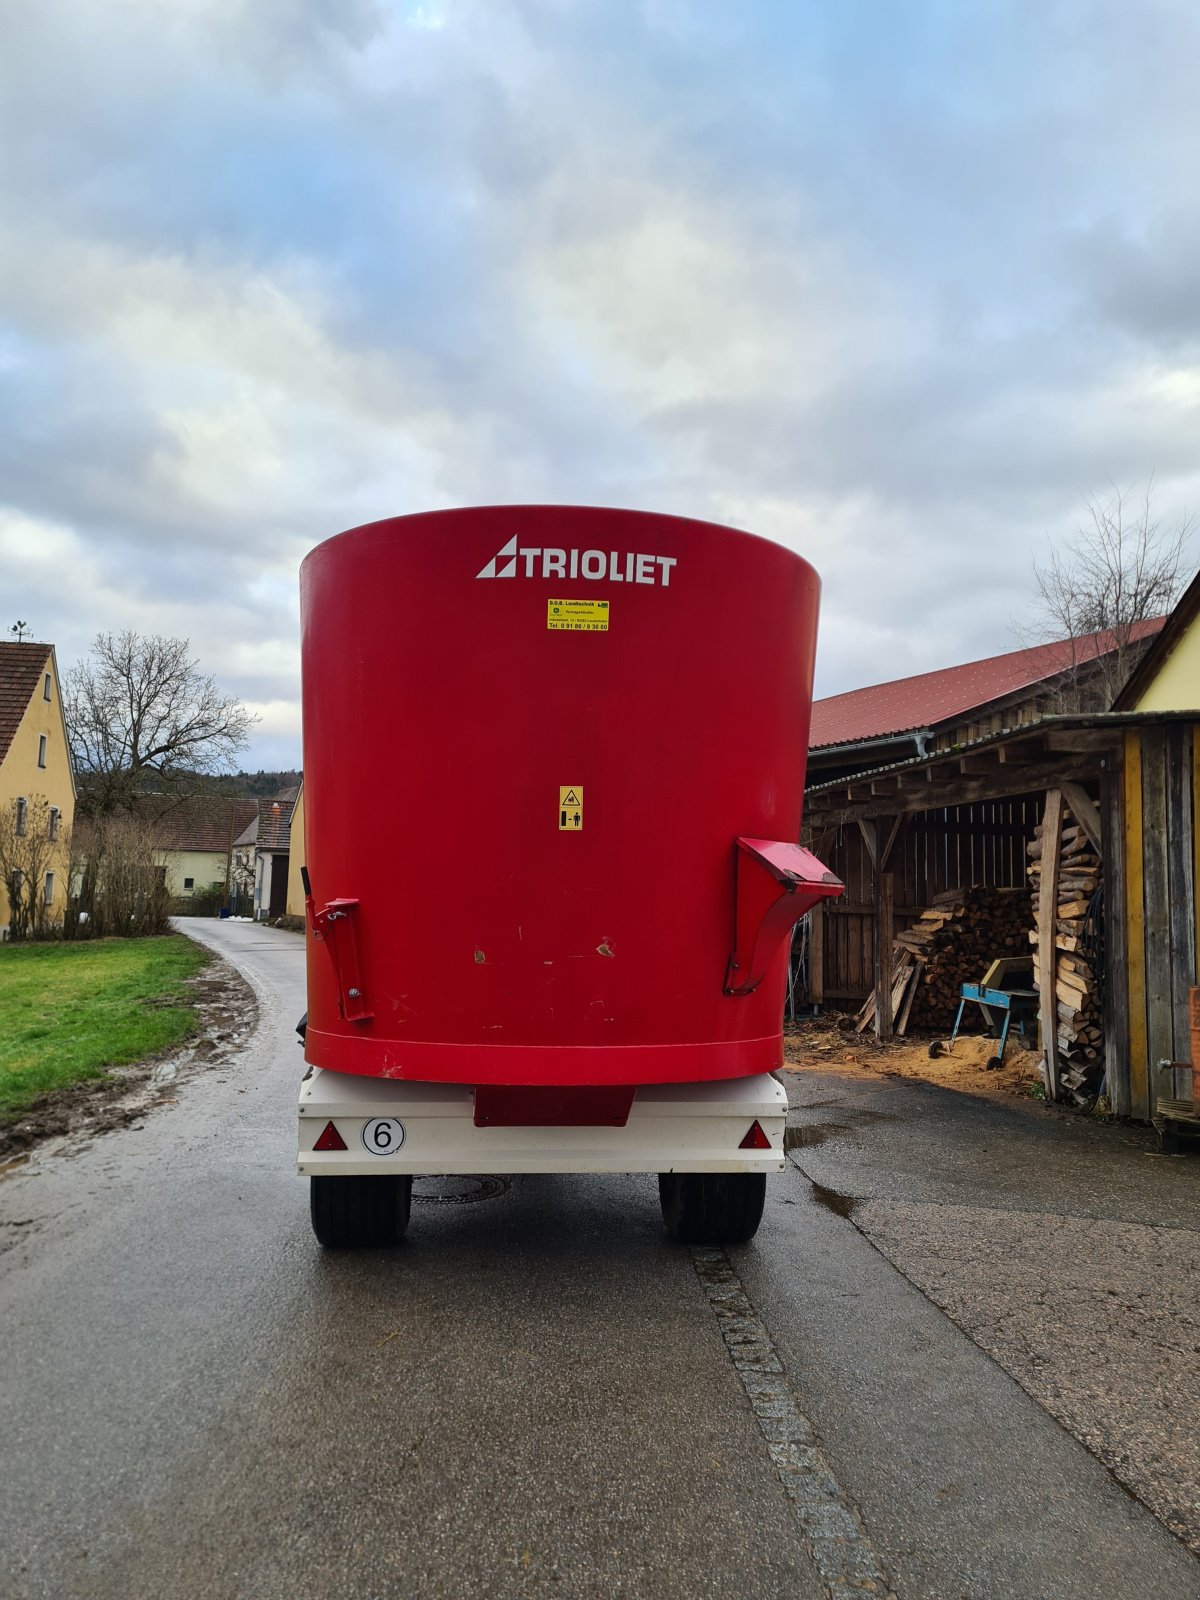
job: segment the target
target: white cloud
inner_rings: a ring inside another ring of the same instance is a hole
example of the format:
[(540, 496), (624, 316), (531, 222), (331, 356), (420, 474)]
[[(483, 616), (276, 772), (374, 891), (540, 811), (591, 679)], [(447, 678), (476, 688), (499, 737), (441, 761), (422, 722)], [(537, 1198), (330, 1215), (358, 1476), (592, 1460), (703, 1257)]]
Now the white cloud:
[(20, 220), (0, 248), (0, 468), (10, 506), (0, 523), (5, 594), (71, 657), (100, 626), (186, 633), (206, 668), (263, 709), (262, 750), (295, 737), (296, 566), (315, 540), (366, 519), (445, 504), (542, 498), (626, 504), (736, 522), (808, 554), (826, 580), (819, 683), (827, 691), (1005, 648), (1027, 592), (1028, 550), (1069, 527), (1086, 491), (1156, 474), (1165, 514), (1195, 499), (1199, 374), (1192, 275), (1200, 218), (1192, 177), (1200, 148), (1185, 63), (1198, 28), (1188, 7), (1155, 0), (1151, 27), (1110, 14), (1095, 37), (1068, 0), (1049, 26), (973, 13), (859, 30), (852, 12), (734, 10), (712, 19), (672, 0), (602, 7), (547, 0), (48, 0), (15, 13), (0, 66), (0, 207)]

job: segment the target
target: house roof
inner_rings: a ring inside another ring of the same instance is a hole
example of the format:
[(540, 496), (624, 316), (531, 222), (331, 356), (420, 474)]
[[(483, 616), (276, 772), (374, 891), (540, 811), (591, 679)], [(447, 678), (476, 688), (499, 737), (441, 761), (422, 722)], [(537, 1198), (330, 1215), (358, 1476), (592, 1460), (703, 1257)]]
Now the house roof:
[(234, 847), (255, 846), (257, 839), (259, 822), (257, 805), (253, 815), (247, 824), (234, 840)]
[(1167, 658), (1187, 633), (1194, 619), (1200, 611), (1200, 571), (1198, 571), (1170, 614), (1154, 642), (1141, 658), (1135, 670), (1124, 686), (1114, 702), (1114, 709), (1121, 710), (1132, 709), (1157, 675)]
[(219, 853), (227, 852), (233, 839), (257, 813), (255, 800), (218, 795), (201, 794), (186, 796), (149, 796), (152, 810), (158, 813), (155, 829), (156, 844), (159, 849)]
[[(852, 691), (813, 702), (809, 749), (846, 745), (933, 727), (1055, 676), (1116, 648), (1110, 633), (1096, 633), (1077, 640), (1056, 641)], [(1165, 618), (1154, 618), (1132, 625), (1131, 638), (1136, 641), (1153, 636), (1163, 628)]]
[(258, 815), (257, 848), (274, 851), (288, 851), (290, 844), (290, 832), (291, 820), (299, 790), (293, 787), (283, 791), (272, 800), (259, 800), (258, 805)]
[(15, 642), (0, 642), (0, 763), (5, 759), (18, 728), (34, 694), (40, 686), (52, 647), (47, 643)]

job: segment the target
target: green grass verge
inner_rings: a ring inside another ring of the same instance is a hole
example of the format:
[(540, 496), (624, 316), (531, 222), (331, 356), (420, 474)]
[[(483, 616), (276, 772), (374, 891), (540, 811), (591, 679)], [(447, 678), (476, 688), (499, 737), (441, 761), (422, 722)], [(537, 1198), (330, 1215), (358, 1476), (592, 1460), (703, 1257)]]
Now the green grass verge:
[(111, 939), (80, 943), (0, 945), (0, 1123), (12, 1120), (42, 1092), (105, 1076), (108, 1067), (137, 1062), (177, 1043), (192, 1029), (194, 1013), (183, 984), (210, 960), (207, 952), (180, 935), (139, 939)]

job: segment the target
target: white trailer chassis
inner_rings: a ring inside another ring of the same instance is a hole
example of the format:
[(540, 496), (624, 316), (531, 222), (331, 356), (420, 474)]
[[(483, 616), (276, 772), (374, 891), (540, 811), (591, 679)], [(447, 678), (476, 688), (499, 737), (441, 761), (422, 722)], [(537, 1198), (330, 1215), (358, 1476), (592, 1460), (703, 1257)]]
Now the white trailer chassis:
[[(303, 1176), (594, 1173), (763, 1174), (784, 1169), (786, 1091), (773, 1073), (739, 1079), (639, 1086), (625, 1126), (475, 1126), (473, 1089), (468, 1085), (386, 1080), (312, 1068), (302, 1084), (299, 1105), (299, 1171)], [(345, 1149), (313, 1150), (329, 1123), (333, 1124)], [(744, 1147), (756, 1123), (766, 1141), (763, 1148)]]

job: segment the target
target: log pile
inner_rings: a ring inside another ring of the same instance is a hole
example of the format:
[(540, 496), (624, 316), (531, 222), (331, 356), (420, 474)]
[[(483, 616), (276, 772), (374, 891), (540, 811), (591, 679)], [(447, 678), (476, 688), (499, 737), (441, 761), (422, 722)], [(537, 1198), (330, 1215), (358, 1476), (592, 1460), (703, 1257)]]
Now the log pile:
[[(1090, 930), (1085, 928), (1092, 899), (1102, 882), (1102, 862), (1084, 829), (1064, 805), (1062, 817), (1055, 930), (1054, 976), (1058, 1039), (1060, 1097), (1079, 1105), (1091, 1104), (1097, 1094), (1103, 1074), (1103, 1025), (1100, 985), (1093, 963)], [(1042, 829), (1040, 823), (1027, 850), (1029, 857), (1028, 873), (1036, 909), (1041, 886)], [(1042, 986), (1042, 954), (1036, 929), (1028, 935), (1034, 952), (1034, 983), (1040, 993)]]
[[(892, 1010), (895, 1034), (903, 1036), (911, 1027), (948, 1032), (955, 1019), (963, 983), (980, 981), (988, 967), (999, 957), (1022, 955), (1026, 950), (1031, 914), (1029, 894), (1024, 890), (976, 887), (947, 891), (934, 897), (934, 902), (912, 926), (894, 939), (892, 966)], [(864, 1031), (875, 1019), (875, 998), (872, 992), (856, 1018), (857, 1031)]]

